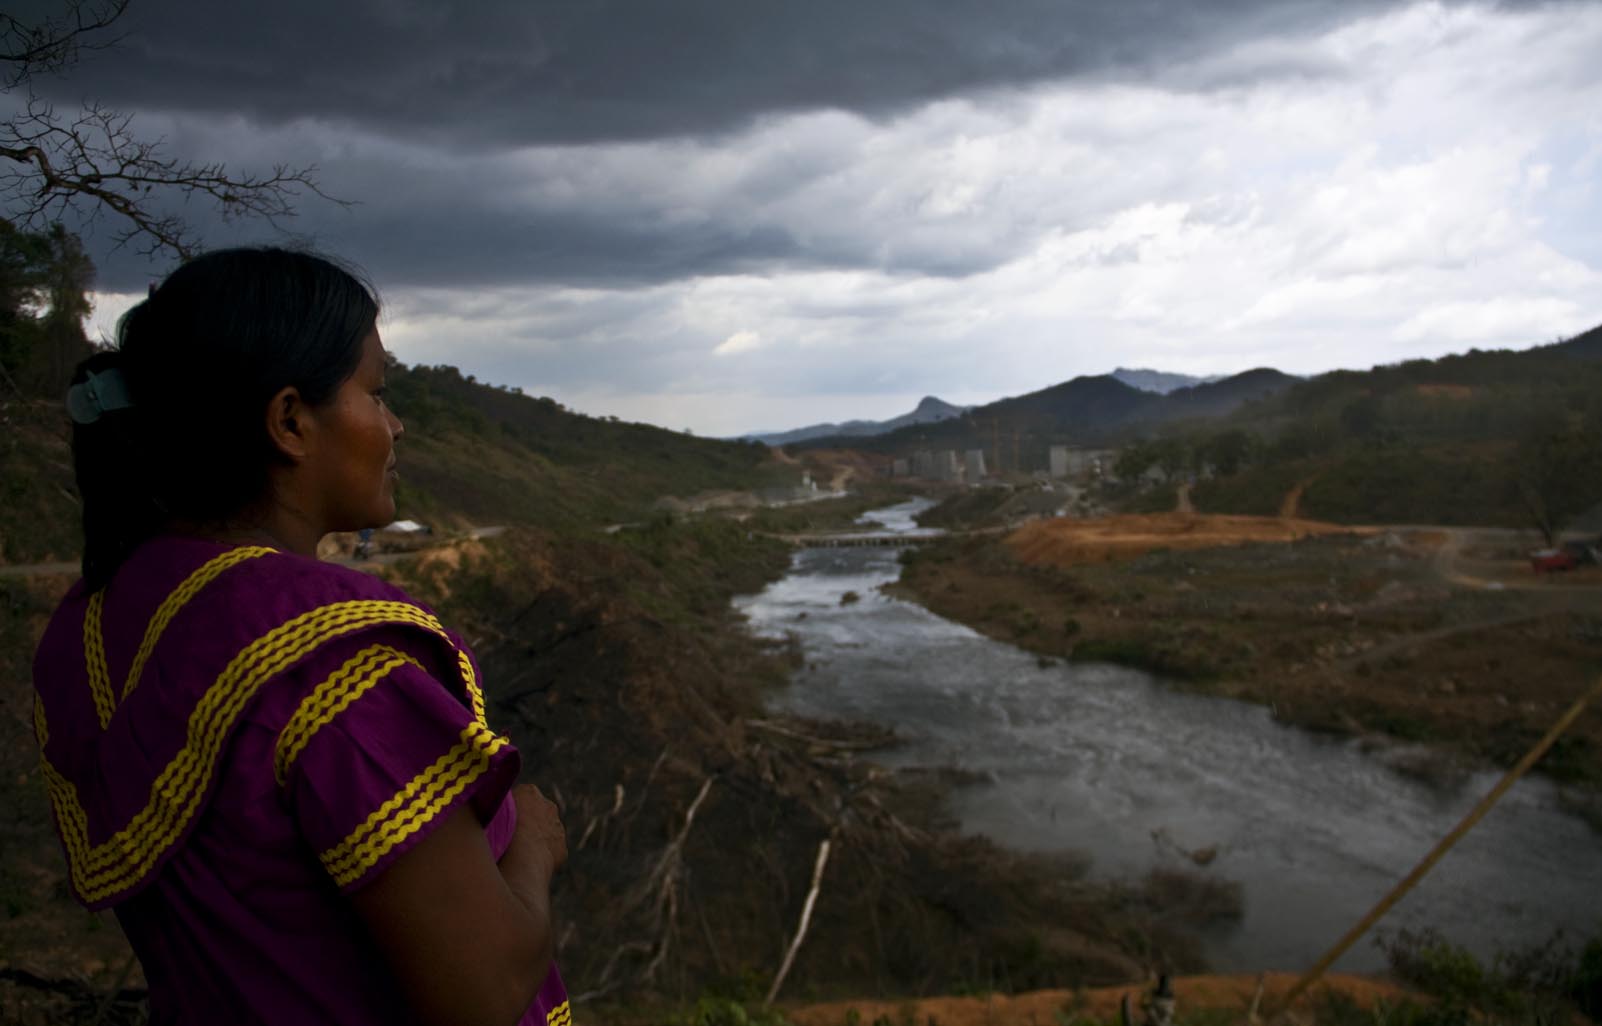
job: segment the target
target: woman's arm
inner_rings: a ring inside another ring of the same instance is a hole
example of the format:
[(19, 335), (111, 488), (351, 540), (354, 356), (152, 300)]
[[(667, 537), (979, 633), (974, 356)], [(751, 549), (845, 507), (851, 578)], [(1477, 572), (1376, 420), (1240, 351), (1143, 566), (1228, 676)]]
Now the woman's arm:
[(469, 1026), (512, 1026), (531, 1004), (548, 971), (554, 944), (549, 906), (550, 878), (566, 859), (565, 835), (556, 809), (532, 784), (512, 790), (519, 814), (513, 840), (497, 865), (482, 827), (470, 809), (463, 805), (350, 898), (396, 973), (415, 1012), (424, 1023)]

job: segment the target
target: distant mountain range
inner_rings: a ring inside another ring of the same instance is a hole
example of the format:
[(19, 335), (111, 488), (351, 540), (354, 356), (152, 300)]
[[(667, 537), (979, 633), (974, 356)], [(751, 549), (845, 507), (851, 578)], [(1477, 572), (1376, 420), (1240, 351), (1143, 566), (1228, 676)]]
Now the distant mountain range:
[(959, 416), (969, 408), (951, 404), (932, 396), (922, 399), (914, 410), (909, 413), (883, 421), (855, 420), (837, 424), (831, 423), (813, 425), (782, 432), (748, 435), (743, 437), (760, 441), (771, 446), (780, 446), (826, 437), (863, 437), (884, 434), (907, 426), (934, 423)]
[[(751, 436), (773, 445), (798, 445), (804, 448), (846, 447), (904, 457), (920, 450), (983, 450), (996, 468), (1044, 466), (1050, 445), (1117, 446), (1185, 422), (1232, 416), (1240, 425), (1304, 420), (1305, 408), (1322, 404), (1325, 393), (1358, 390), (1342, 401), (1359, 399), (1363, 390), (1351, 382), (1384, 375), (1384, 367), (1368, 371), (1335, 371), (1306, 380), (1266, 367), (1224, 377), (1198, 377), (1147, 369), (1120, 368), (1110, 374), (1078, 377), (1037, 391), (973, 407), (959, 407), (932, 397), (924, 399), (912, 413), (885, 421), (853, 421), (842, 424), (822, 424), (774, 434)], [(1541, 367), (1537, 377), (1550, 372), (1544, 358), (1555, 354), (1589, 362), (1602, 361), (1602, 330), (1602, 325), (1565, 341), (1519, 354), (1485, 354), (1485, 359), (1514, 359), (1509, 368)], [(1473, 354), (1414, 363), (1450, 373), (1456, 361), (1476, 359)]]
[(1110, 376), (1136, 389), (1165, 395), (1179, 389), (1221, 380), (1224, 376), (1218, 375), (1200, 377), (1148, 369), (1132, 369), (1119, 367)]
[[(922, 399), (912, 412), (883, 421), (855, 420), (839, 423), (822, 423), (780, 432), (747, 434), (741, 438), (760, 441), (773, 447), (827, 438), (860, 438), (884, 435), (906, 427), (936, 423), (955, 418), (974, 408), (955, 405), (930, 396)], [(1164, 395), (1183, 389), (1223, 380), (1220, 376), (1201, 377), (1147, 369), (1119, 368), (1107, 376), (1141, 392)]]
[(999, 465), (1044, 466), (1048, 445), (1069, 442), (1078, 445), (1112, 444), (1168, 422), (1227, 415), (1249, 401), (1270, 398), (1302, 380), (1270, 369), (1257, 369), (1228, 377), (1177, 388), (1165, 394), (1136, 388), (1112, 374), (1080, 377), (1030, 393), (963, 410), (940, 418), (901, 423), (872, 433), (847, 436), (822, 430), (794, 443), (809, 448), (838, 446), (905, 456), (919, 449), (981, 449), (993, 453)]

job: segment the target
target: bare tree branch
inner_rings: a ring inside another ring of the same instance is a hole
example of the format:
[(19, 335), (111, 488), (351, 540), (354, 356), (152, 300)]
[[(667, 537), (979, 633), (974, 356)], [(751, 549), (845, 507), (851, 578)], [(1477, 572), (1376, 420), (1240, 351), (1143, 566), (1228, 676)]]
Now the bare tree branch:
[[(22, 230), (39, 231), (72, 210), (87, 227), (108, 216), (114, 220), (114, 247), (132, 244), (146, 257), (165, 252), (190, 257), (200, 245), (184, 217), (174, 211), (170, 198), (211, 203), (225, 222), (246, 218), (263, 220), (277, 228), (295, 213), (295, 201), (306, 193), (347, 206), (352, 204), (325, 195), (316, 184), (317, 167), (277, 164), (265, 173), (232, 173), (223, 162), (187, 162), (166, 153), (163, 139), (145, 140), (133, 134), (131, 116), (91, 101), (67, 116), (31, 93), (25, 109), (0, 122), (0, 218)], [(104, 32), (126, 11), (130, 0), (60, 0), (60, 13), (28, 21), (0, 12), (0, 93), (8, 93), (38, 74), (71, 66), (83, 51), (114, 45), (119, 39)]]
[(212, 202), (225, 221), (257, 217), (276, 227), (295, 214), (294, 201), (304, 192), (348, 206), (322, 192), (315, 181), (316, 167), (293, 168), (277, 164), (267, 174), (230, 174), (225, 164), (184, 162), (163, 152), (164, 139), (144, 140), (131, 133), (132, 116), (88, 102), (69, 118), (58, 115), (52, 104), (31, 97), (25, 110), (0, 126), (0, 157), (11, 165), (0, 167), (0, 199), (15, 225), (32, 231), (59, 219), (71, 208), (91, 224), (108, 212), (120, 220), (114, 236), (117, 247), (134, 242), (145, 256), (168, 250), (184, 258), (193, 254), (198, 243), (182, 216), (158, 210), (152, 202), (162, 195)]
[(0, 11), (0, 65), (4, 66), (0, 79), (6, 92), (19, 85), (35, 74), (57, 70), (74, 62), (83, 49), (97, 49), (116, 44), (117, 38), (91, 38), (122, 16), (130, 0), (65, 0), (61, 13), (30, 22)]

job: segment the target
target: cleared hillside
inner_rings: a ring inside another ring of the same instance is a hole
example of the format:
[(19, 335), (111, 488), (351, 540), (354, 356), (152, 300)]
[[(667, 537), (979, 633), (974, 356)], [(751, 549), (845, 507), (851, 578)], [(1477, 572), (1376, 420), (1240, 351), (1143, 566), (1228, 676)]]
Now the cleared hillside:
[[(713, 490), (781, 494), (800, 482), (801, 467), (777, 460), (764, 444), (698, 438), (652, 426), (591, 417), (569, 411), (556, 402), (482, 384), (450, 367), (414, 368), (394, 364), (389, 371), (389, 400), (407, 426), (398, 448), (401, 483), (397, 495), (398, 515), (448, 526), (469, 524), (531, 524), (561, 529), (637, 519), (648, 514), (663, 496), (686, 497)], [(79, 515), (71, 462), (70, 427), (60, 404), (41, 398), (0, 402), (0, 564), (76, 559), (79, 545)]]

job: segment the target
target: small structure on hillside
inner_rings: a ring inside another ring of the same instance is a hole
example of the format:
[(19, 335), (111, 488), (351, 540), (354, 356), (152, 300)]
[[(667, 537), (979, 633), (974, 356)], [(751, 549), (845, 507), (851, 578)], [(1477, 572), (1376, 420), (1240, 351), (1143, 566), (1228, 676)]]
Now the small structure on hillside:
[(933, 451), (921, 450), (914, 453), (911, 462), (911, 474), (916, 477), (945, 482), (957, 482), (962, 480), (963, 467), (955, 450), (947, 450)]
[(1052, 478), (1088, 479), (1103, 476), (1103, 469), (1111, 465), (1111, 454), (1105, 451), (1065, 445), (1052, 445), (1049, 451), (1049, 473)]
[(403, 519), (394, 521), (381, 529), (383, 532), (407, 535), (432, 534), (432, 528), (414, 520)]

